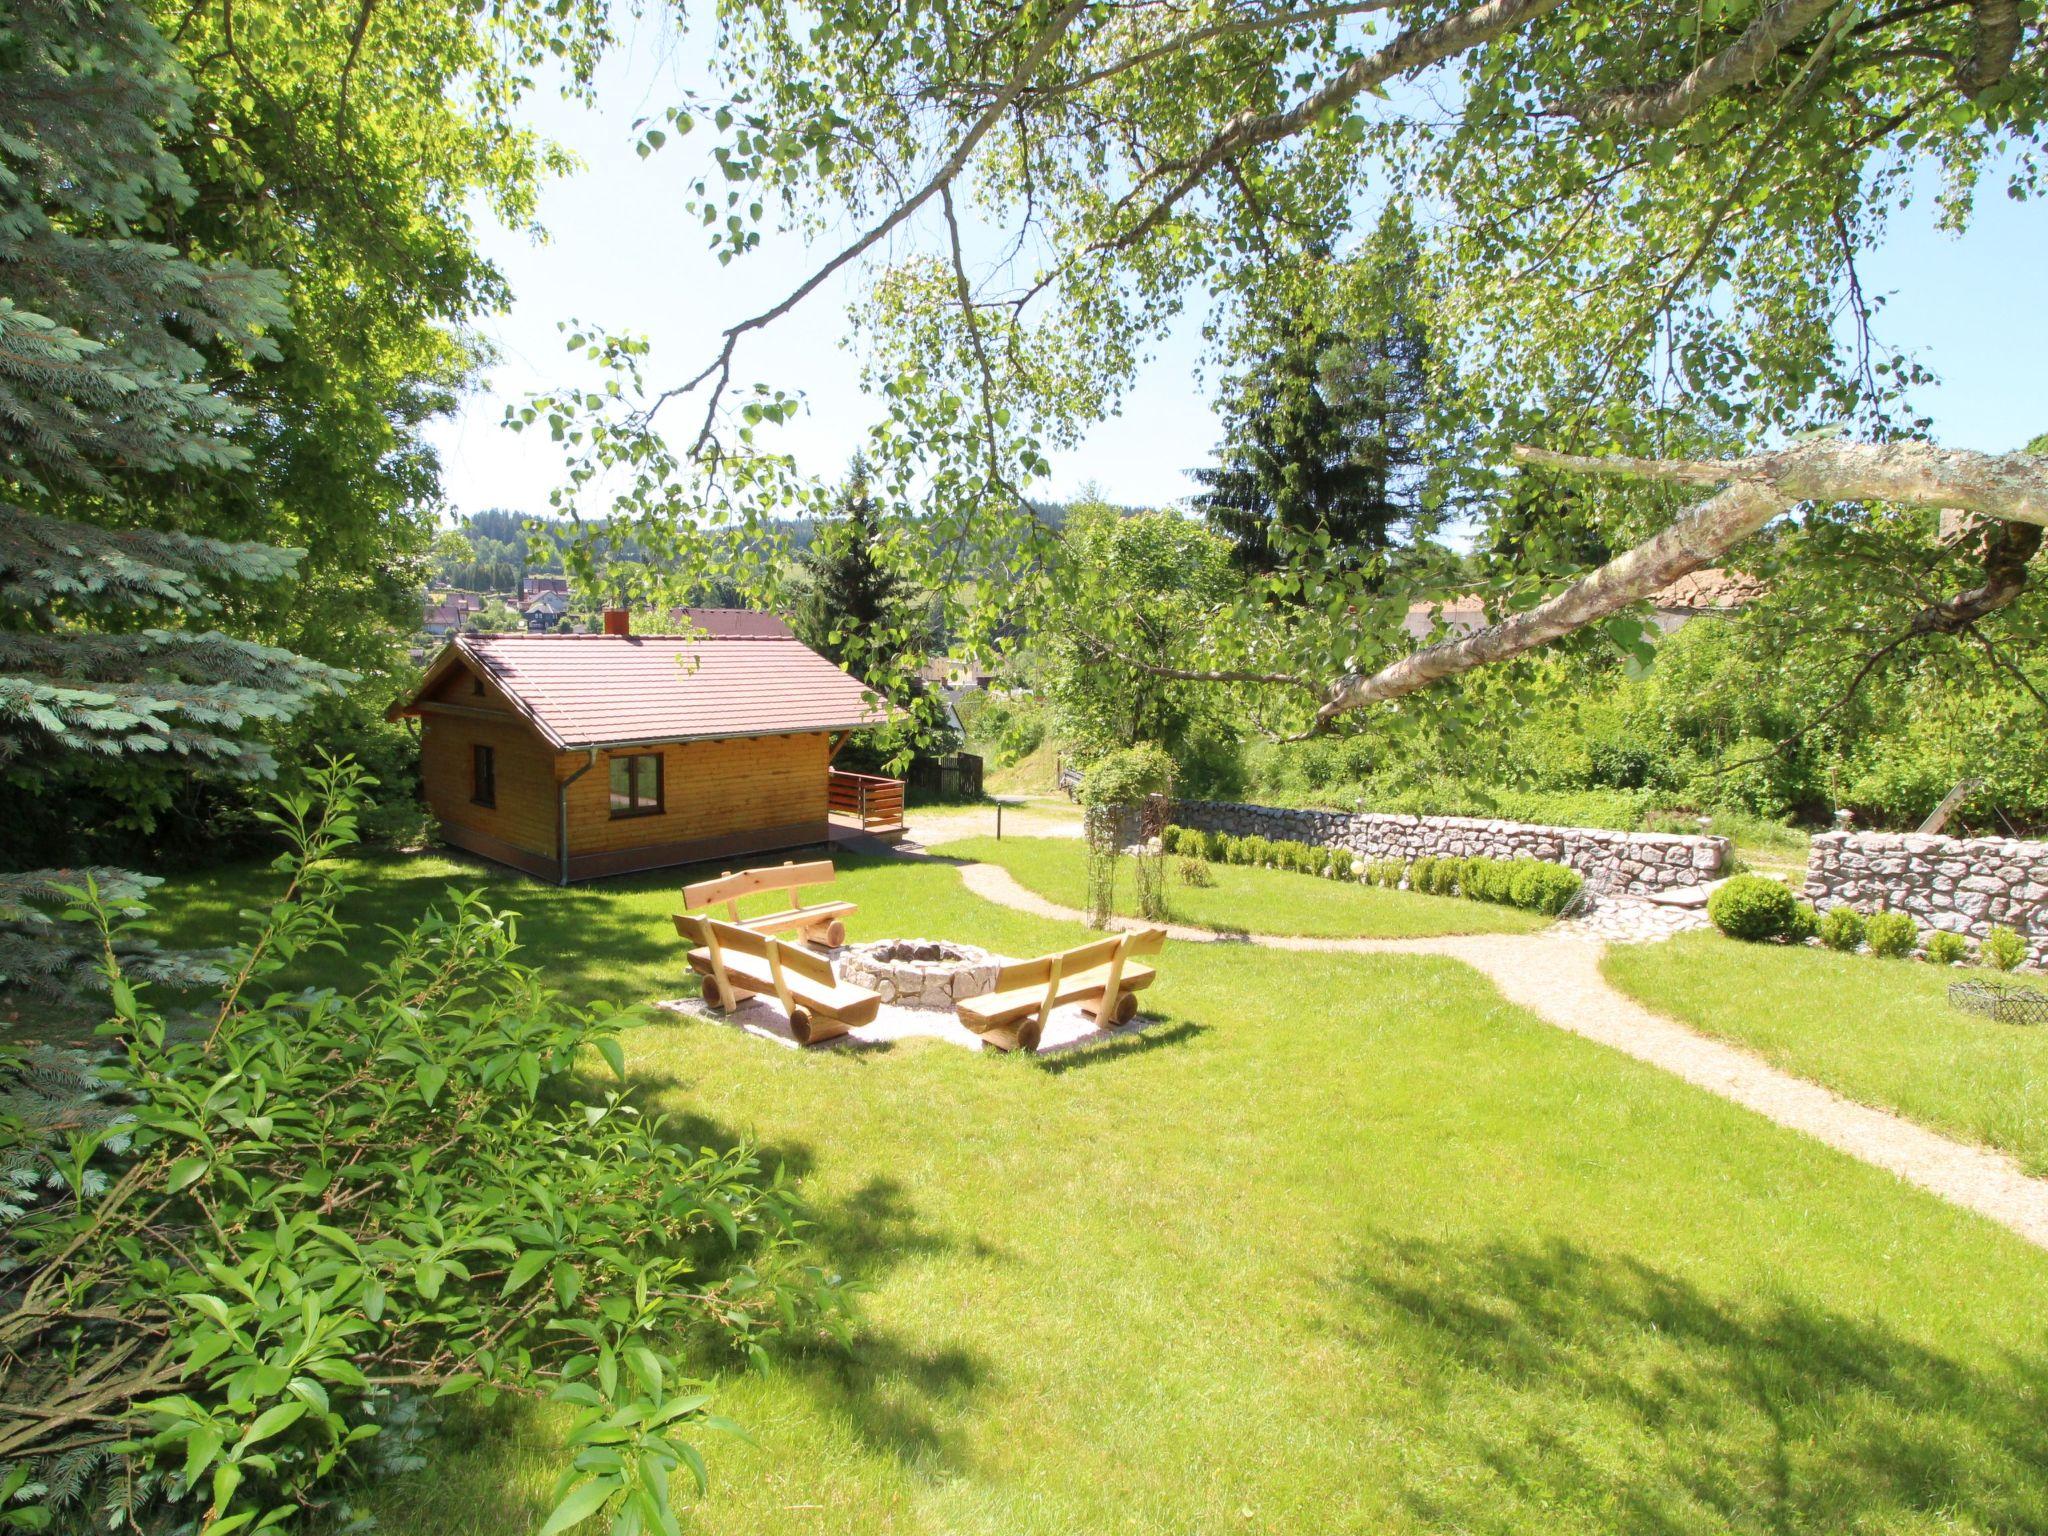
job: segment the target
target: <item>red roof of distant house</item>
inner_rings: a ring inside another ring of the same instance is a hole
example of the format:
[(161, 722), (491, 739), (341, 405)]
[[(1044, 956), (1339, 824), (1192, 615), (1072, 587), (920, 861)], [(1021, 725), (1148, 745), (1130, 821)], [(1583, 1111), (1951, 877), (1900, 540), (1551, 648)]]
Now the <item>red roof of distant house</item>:
[(781, 617), (773, 613), (742, 609), (689, 607), (676, 610), (675, 617), (718, 638), (753, 638), (792, 639), (792, 629)]
[(1762, 582), (1743, 573), (1710, 566), (1684, 576), (1652, 594), (1650, 601), (1656, 608), (1683, 610), (1730, 610), (1744, 607), (1765, 595), (1767, 589)]
[(791, 638), (711, 638), (655, 635), (465, 634), (452, 641), (430, 667), (418, 690), (392, 714), (417, 714), (420, 702), (454, 664), (466, 663), (497, 687), (552, 745), (564, 749), (855, 729), (881, 722), (891, 712), (888, 702), (819, 654)]

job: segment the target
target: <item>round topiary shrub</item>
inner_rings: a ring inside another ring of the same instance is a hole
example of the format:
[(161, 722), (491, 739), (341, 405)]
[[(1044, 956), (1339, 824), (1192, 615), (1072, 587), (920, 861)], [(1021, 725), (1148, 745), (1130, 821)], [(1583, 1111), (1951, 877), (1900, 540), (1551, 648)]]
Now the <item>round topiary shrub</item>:
[(1802, 944), (1817, 937), (1820, 921), (1820, 914), (1810, 903), (1798, 902), (1795, 906), (1794, 919), (1784, 935), (1793, 942)]
[(1778, 881), (1759, 875), (1736, 875), (1719, 886), (1708, 899), (1708, 916), (1720, 931), (1731, 938), (1754, 942), (1788, 935), (1798, 921), (1798, 902), (1790, 890)]
[(1864, 920), (1861, 914), (1851, 907), (1839, 905), (1828, 910), (1820, 919), (1817, 936), (1827, 948), (1842, 952), (1853, 952), (1862, 946), (1864, 935)]
[(1912, 918), (1905, 913), (1885, 911), (1870, 915), (1865, 924), (1865, 941), (1873, 955), (1896, 958), (1908, 956), (1914, 951), (1918, 941), (1918, 929)]
[(1459, 868), (1458, 861), (1451, 859), (1439, 859), (1434, 864), (1430, 879), (1430, 891), (1435, 894), (1448, 896), (1456, 894)]
[(1930, 962), (1940, 965), (1955, 965), (1963, 962), (1968, 952), (1968, 945), (1962, 935), (1946, 931), (1937, 931), (1930, 934), (1925, 945), (1926, 956)]
[(2009, 926), (2000, 925), (1992, 928), (1980, 946), (1979, 956), (1984, 964), (2001, 971), (2012, 971), (2027, 958), (2028, 948), (2025, 941), (2017, 931)]
[(1433, 889), (1434, 872), (1438, 861), (1432, 857), (1420, 857), (1411, 862), (1406, 871), (1409, 890), (1416, 892), (1427, 892)]

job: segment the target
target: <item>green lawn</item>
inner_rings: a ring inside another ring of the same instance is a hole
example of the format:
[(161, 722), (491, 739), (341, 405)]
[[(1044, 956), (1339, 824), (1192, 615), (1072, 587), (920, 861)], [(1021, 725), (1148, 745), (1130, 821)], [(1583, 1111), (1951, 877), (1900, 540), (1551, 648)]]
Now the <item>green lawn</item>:
[(1738, 943), (1715, 934), (1695, 933), (1665, 945), (1615, 947), (1603, 963), (1608, 979), (1653, 1008), (1704, 1031), (1749, 1045), (1777, 1065), (1864, 1103), (1883, 1106), (1945, 1132), (2012, 1152), (2031, 1173), (2048, 1174), (2048, 1031), (1997, 1022), (1949, 1008), (1944, 997), (1949, 984), (1975, 972), (1804, 948)]
[[(1519, 910), (1460, 899), (1388, 890), (1291, 872), (1212, 863), (1214, 885), (1208, 888), (1185, 886), (1171, 870), (1176, 861), (1169, 858), (1168, 893), (1172, 919), (1221, 931), (1324, 937), (1424, 937), (1453, 934), (1533, 931), (1548, 924), (1549, 918)], [(976, 860), (1001, 865), (1032, 892), (1077, 910), (1086, 907), (1085, 847), (1079, 839), (1005, 838), (999, 842), (990, 837), (945, 843), (936, 850), (943, 857)], [(1119, 865), (1117, 910), (1129, 916), (1137, 912), (1130, 860)]]
[[(934, 1041), (798, 1054), (714, 1025), (665, 1017), (628, 1037), (640, 1090), (696, 1141), (755, 1137), (794, 1172), (816, 1211), (819, 1258), (863, 1284), (855, 1344), (724, 1377), (719, 1404), (753, 1439), (710, 1442), (713, 1491), (693, 1529), (750, 1536), (796, 1533), (1574, 1532), (2011, 1531), (2048, 1528), (2048, 1254), (1874, 1170), (1507, 1006), (1478, 975), (1450, 961), (1169, 944), (1147, 1033), (1071, 1058), (981, 1057)], [(530, 949), (569, 990), (623, 1000), (666, 992), (682, 969), (667, 914), (675, 875), (556, 891), (434, 859), (364, 864), (363, 916), (399, 922), (454, 873), (525, 909)], [(393, 1536), (503, 1536), (537, 1527), (559, 1464), (551, 1412), (513, 1405), (463, 1419), (425, 1473), (380, 1487), (373, 1499)], [(857, 936), (930, 932), (1021, 954), (1080, 939), (1083, 932), (981, 903), (938, 861), (849, 866)], [(259, 888), (242, 872), (172, 892), (189, 932)]]

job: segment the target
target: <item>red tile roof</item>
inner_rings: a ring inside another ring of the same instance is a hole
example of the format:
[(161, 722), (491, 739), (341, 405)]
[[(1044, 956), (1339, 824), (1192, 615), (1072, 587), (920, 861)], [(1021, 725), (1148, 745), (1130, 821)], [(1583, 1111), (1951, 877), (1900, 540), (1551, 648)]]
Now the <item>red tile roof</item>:
[(1744, 573), (1717, 567), (1707, 567), (1682, 577), (1651, 595), (1651, 603), (1660, 609), (1693, 610), (1707, 609), (1726, 610), (1739, 609), (1761, 598), (1768, 591), (1764, 583)]
[(675, 617), (717, 638), (756, 638), (793, 639), (793, 631), (783, 619), (774, 613), (743, 609), (690, 607), (676, 610)]
[(890, 710), (886, 700), (795, 639), (551, 634), (465, 634), (454, 640), (430, 666), (422, 685), (394, 714), (419, 713), (418, 704), (460, 658), (495, 685), (553, 745), (565, 749), (850, 729), (881, 722)]

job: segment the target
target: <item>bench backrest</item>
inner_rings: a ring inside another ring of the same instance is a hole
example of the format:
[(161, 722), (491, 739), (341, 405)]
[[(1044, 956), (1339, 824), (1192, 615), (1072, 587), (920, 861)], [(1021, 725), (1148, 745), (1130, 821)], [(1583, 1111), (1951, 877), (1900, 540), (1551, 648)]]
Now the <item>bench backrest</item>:
[(705, 916), (676, 914), (674, 919), (679, 933), (687, 939), (712, 951), (715, 967), (728, 952), (744, 955), (828, 986), (835, 983), (831, 961), (800, 946), (788, 944), (771, 936)]
[(1047, 1011), (1061, 979), (1106, 964), (1112, 967), (1107, 986), (1112, 993), (1118, 985), (1125, 960), (1135, 954), (1160, 952), (1166, 935), (1163, 929), (1154, 927), (1132, 931), (1060, 952), (1014, 963), (999, 970), (995, 991), (1010, 991), (1036, 985), (1047, 986)]
[(802, 863), (788, 862), (775, 866), (723, 873), (718, 878), (691, 883), (683, 888), (684, 906), (694, 909), (705, 908), (721, 902), (726, 903), (729, 918), (738, 920), (738, 899), (762, 891), (789, 890), (792, 908), (799, 905), (802, 887), (832, 882), (836, 871), (829, 859)]

